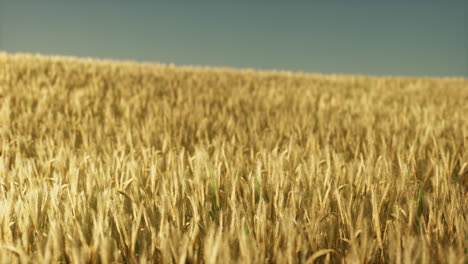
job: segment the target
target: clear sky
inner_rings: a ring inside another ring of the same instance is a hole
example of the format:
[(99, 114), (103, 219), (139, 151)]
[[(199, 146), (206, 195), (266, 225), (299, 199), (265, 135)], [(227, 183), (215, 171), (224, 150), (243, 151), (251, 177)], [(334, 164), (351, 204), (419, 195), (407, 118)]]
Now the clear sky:
[(176, 1), (84, 0), (80, 1), (38, 0), (0, 0), (0, 49), (9, 52), (26, 52), (169, 63), (184, 65), (225, 66), (240, 68), (271, 69), (325, 73), (420, 76), (468, 76), (468, 0), (397, 0), (381, 1), (377, 0), (317, 1), (242, 1), (216, 1), (212, 0)]

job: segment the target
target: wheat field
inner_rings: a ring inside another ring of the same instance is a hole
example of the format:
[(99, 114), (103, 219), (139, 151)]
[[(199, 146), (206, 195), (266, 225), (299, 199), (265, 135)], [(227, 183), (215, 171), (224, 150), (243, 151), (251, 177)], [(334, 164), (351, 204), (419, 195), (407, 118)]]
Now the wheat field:
[(461, 78), (412, 78), (349, 76), (193, 67), (84, 59), (68, 57), (0, 53), (0, 263), (467, 263), (468, 225), (468, 80)]

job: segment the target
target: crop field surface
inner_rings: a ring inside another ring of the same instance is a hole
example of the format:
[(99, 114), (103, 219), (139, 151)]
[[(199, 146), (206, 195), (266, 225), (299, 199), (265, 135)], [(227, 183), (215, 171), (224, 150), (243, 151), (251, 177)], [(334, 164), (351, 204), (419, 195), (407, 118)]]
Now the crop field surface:
[(192, 67), (85, 59), (66, 57), (0, 53), (0, 263), (455, 263), (466, 263), (468, 234), (468, 80), (461, 78), (416, 78), (349, 76)]

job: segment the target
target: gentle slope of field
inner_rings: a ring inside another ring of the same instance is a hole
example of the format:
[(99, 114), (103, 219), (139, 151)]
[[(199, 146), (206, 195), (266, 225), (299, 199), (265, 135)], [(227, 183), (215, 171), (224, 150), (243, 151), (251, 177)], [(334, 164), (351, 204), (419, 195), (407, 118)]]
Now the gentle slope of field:
[(140, 262), (217, 263), (464, 263), (466, 258), (468, 187), (468, 79), (438, 79), (353, 77), (181, 67), (0, 53), (0, 263), (83, 263)]

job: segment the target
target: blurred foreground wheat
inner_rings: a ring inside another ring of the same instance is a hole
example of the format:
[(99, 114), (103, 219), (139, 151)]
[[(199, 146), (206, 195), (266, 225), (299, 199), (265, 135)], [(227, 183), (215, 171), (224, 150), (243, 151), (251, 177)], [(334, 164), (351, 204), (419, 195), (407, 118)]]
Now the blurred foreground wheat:
[(350, 77), (181, 67), (0, 53), (0, 263), (146, 263), (464, 263), (466, 258), (468, 187), (468, 79), (438, 79)]

